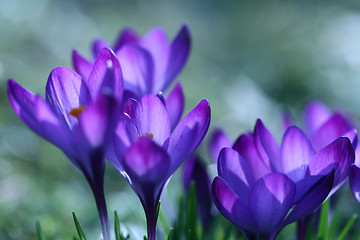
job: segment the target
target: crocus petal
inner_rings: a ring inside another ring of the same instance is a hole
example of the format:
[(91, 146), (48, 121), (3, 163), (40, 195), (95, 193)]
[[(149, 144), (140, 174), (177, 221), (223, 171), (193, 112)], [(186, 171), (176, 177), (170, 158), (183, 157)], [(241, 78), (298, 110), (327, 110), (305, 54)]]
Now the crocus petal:
[(280, 157), (280, 150), (278, 146), (274, 137), (273, 136), (265, 126), (260, 119), (258, 119), (254, 130), (254, 142), (259, 154), (266, 165), (270, 166), (275, 170), (279, 172), (281, 172), (281, 161), (279, 161)]
[(124, 168), (129, 175), (132, 180), (138, 182), (142, 184), (157, 184), (160, 182), (164, 183), (167, 177), (167, 173), (169, 169), (169, 158), (166, 152), (159, 146), (154, 142), (148, 138), (143, 137), (129, 147), (125, 152), (123, 164)]
[(7, 84), (7, 91), (10, 103), (15, 112), (20, 119), (35, 132), (50, 142), (68, 152), (71, 152), (71, 148), (72, 149), (68, 131), (66, 129), (59, 120), (56, 115), (47, 103), (39, 96), (33, 94), (25, 89), (13, 80), (9, 80)]
[(206, 99), (204, 99), (189, 113), (182, 119), (173, 132), (170, 138), (168, 151), (171, 158), (171, 169), (170, 173), (174, 172), (189, 155), (198, 147), (205, 136), (209, 127), (210, 123), (210, 107)]
[(282, 124), (284, 132), (291, 126), (295, 125), (295, 122), (291, 114), (288, 110), (284, 110), (282, 116)]
[(284, 136), (281, 148), (281, 152), (282, 166), (283, 170), (293, 181), (297, 181), (305, 176), (309, 162), (316, 153), (306, 135), (302, 131), (302, 130), (297, 127), (293, 126), (293, 127), (288, 128)]
[(165, 107), (159, 98), (153, 95), (145, 95), (137, 102), (134, 108), (134, 119), (136, 127), (140, 136), (148, 137), (152, 139), (161, 147), (168, 138), (169, 138), (170, 134), (170, 123), (167, 111)]
[(247, 162), (234, 150), (230, 148), (223, 148), (220, 153), (218, 163), (218, 171), (219, 177), (221, 177), (237, 195), (241, 200), (245, 204), (247, 204), (249, 200), (249, 196), (250, 188), (254, 183), (254, 179), (252, 174), (251, 169)]
[(232, 142), (222, 129), (218, 128), (216, 128), (213, 132), (210, 138), (209, 147), (210, 154), (213, 162), (216, 163), (217, 163), (219, 154), (221, 149), (225, 147), (232, 147)]
[(255, 218), (260, 231), (266, 240), (274, 238), (282, 221), (292, 206), (296, 191), (296, 187), (293, 181), (285, 175), (277, 173), (271, 173), (258, 180), (254, 185), (250, 193), (249, 207)]
[(305, 125), (311, 136), (312, 134), (331, 117), (331, 111), (321, 102), (317, 101), (313, 101), (309, 103), (308, 103), (306, 107), (305, 108), (304, 115), (304, 119)]
[(173, 130), (176, 126), (180, 119), (183, 113), (184, 109), (185, 101), (181, 83), (177, 83), (174, 88), (166, 99), (166, 108), (169, 115), (171, 129)]
[(123, 91), (124, 85), (119, 61), (113, 51), (107, 48), (103, 48), (100, 52), (94, 64), (88, 79), (87, 83), (92, 99), (95, 99), (99, 93), (106, 89), (110, 89), (117, 100), (122, 101)]
[(166, 89), (176, 77), (183, 68), (188, 58), (191, 46), (191, 42), (190, 35), (188, 27), (185, 24), (180, 30), (178, 34), (173, 41), (170, 46), (169, 58), (167, 64), (167, 68), (166, 68), (164, 84), (161, 89)]
[(98, 39), (94, 41), (92, 45), (92, 51), (93, 59), (96, 59), (98, 55), (101, 50), (101, 49), (106, 48), (110, 48), (109, 42), (108, 44), (105, 40), (101, 39)]
[(253, 135), (250, 133), (249, 133), (241, 135), (234, 144), (233, 149), (235, 150), (248, 162), (252, 169), (255, 179), (256, 180), (271, 172), (271, 166), (262, 161), (261, 157), (260, 157), (256, 148)]
[(351, 168), (349, 179), (351, 190), (354, 196), (359, 203), (360, 201), (360, 168), (355, 165), (352, 165)]
[(284, 226), (300, 219), (306, 216), (316, 210), (323, 202), (326, 199), (332, 188), (334, 180), (334, 175), (335, 171), (333, 170), (328, 174), (324, 176), (313, 185), (304, 196), (296, 206), (294, 207), (292, 211), (283, 223), (283, 227)]
[(257, 225), (255, 220), (252, 214), (246, 205), (242, 203), (242, 202), (238, 197), (226, 183), (222, 178), (216, 177), (212, 184), (212, 192), (213, 200), (217, 208), (221, 214), (231, 222), (239, 227), (247, 230), (254, 233), (257, 232)]
[(82, 78), (83, 79), (88, 79), (88, 78), (93, 66), (93, 64), (84, 58), (80, 53), (75, 50), (73, 50), (72, 55), (73, 66), (75, 70)]
[(335, 139), (340, 137), (347, 133), (351, 128), (347, 121), (346, 121), (342, 115), (338, 114), (334, 114), (319, 128), (316, 130), (312, 136), (312, 142), (314, 146), (316, 149), (320, 149), (331, 143)]
[(131, 91), (139, 98), (146, 94), (152, 93), (152, 89), (154, 73), (153, 72), (154, 67), (152, 58), (149, 52), (140, 46), (131, 44), (128, 44), (124, 46), (116, 53), (121, 64), (124, 79), (125, 89)]
[(311, 161), (309, 165), (309, 171), (310, 175), (316, 175), (320, 174), (323, 175), (328, 174), (334, 167), (335, 171), (334, 186), (341, 184), (345, 180), (349, 173), (350, 166), (354, 161), (354, 151), (351, 144), (350, 139), (343, 137), (337, 139), (333, 142), (318, 152)]
[(125, 28), (120, 34), (117, 39), (115, 44), (114, 45), (114, 51), (117, 52), (122, 47), (126, 44), (133, 43), (138, 43), (140, 39), (137, 34), (137, 33), (132, 30), (133, 29)]
[(58, 114), (59, 118), (63, 120), (70, 128), (77, 122), (77, 118), (69, 114), (72, 110), (80, 107), (81, 106), (87, 106), (91, 99), (88, 88), (79, 75), (70, 69), (63, 67), (58, 67), (53, 70), (50, 75), (46, 87), (46, 91), (47, 101), (52, 105), (54, 109)]
[(349, 138), (349, 139), (351, 142), (354, 149), (356, 148), (358, 144), (358, 140), (357, 131), (356, 129), (351, 129), (351, 130), (347, 132), (342, 136)]

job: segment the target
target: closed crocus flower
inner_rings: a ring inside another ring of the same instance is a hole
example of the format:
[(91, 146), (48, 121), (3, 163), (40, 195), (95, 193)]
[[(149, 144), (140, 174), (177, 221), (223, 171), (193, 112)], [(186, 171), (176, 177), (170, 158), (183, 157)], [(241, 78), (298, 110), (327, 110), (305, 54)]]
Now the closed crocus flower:
[(312, 212), (343, 183), (347, 176), (350, 167), (354, 159), (354, 152), (350, 140), (345, 137), (340, 137), (317, 152), (302, 130), (294, 126), (288, 128), (284, 135), (281, 146), (277, 144), (274, 138), (259, 119), (253, 132), (241, 135), (232, 148), (224, 148), (220, 153), (218, 161), (218, 176), (214, 180), (212, 186), (212, 193), (215, 204), (220, 212), (230, 221), (239, 227), (249, 239), (258, 239), (261, 234), (264, 239), (274, 239), (281, 228), (308, 215)]
[(118, 100), (121, 101), (123, 90), (123, 82), (119, 62), (110, 49), (103, 49), (98, 56), (87, 79), (83, 78), (68, 68), (62, 67), (55, 68), (50, 74), (46, 88), (46, 99), (32, 93), (25, 89), (13, 80), (8, 81), (7, 90), (10, 103), (18, 117), (36, 133), (61, 149), (75, 166), (83, 173), (90, 185), (96, 201), (103, 230), (103, 236), (105, 240), (110, 239), (109, 227), (103, 185), (105, 162), (104, 158), (108, 144), (111, 140), (116, 124), (116, 114), (118, 106)]
[(163, 103), (157, 96), (151, 95), (145, 95), (137, 101), (129, 100), (124, 109), (124, 118), (119, 122), (114, 139), (114, 143), (115, 155), (109, 159), (128, 181), (130, 185), (139, 197), (145, 211), (147, 222), (148, 240), (155, 240), (156, 228), (156, 210), (163, 187), (170, 177), (186, 158), (198, 147), (205, 135), (208, 129), (210, 121), (210, 108), (207, 101), (203, 100), (189, 113), (179, 122), (171, 134), (169, 115)]

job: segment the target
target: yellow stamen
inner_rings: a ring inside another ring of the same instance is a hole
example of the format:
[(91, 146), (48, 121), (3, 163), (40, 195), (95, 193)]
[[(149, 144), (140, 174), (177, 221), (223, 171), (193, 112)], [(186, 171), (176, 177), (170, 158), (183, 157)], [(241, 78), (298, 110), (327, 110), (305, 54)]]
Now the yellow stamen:
[(153, 139), (154, 135), (150, 133), (146, 133), (145, 135), (147, 135), (145, 136), (151, 139)]
[(83, 105), (81, 105), (77, 108), (70, 109), (72, 110), (68, 113), (71, 115), (77, 118), (79, 118), (81, 114), (85, 109), (85, 106)]

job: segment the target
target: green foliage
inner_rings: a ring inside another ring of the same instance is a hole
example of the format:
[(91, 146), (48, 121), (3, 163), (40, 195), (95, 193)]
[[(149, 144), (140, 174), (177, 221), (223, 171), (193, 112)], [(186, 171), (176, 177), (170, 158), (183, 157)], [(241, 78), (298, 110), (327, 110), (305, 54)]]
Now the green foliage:
[(40, 240), (46, 240), (46, 237), (44, 232), (43, 231), (39, 220), (37, 220), (36, 223), (36, 227), (38, 238)]
[(74, 221), (77, 231), (80, 240), (86, 240), (86, 238), (83, 231), (77, 218), (75, 213), (74, 212), (72, 213)]

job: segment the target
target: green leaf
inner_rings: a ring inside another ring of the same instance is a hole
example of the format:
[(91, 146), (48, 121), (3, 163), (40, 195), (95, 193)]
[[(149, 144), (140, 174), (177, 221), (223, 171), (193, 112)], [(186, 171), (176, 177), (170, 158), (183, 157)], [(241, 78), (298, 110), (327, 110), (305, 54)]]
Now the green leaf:
[(347, 223), (337, 239), (339, 240), (343, 240), (346, 236), (347, 235), (351, 228), (358, 216), (357, 214), (353, 214), (349, 221)]
[(40, 240), (46, 240), (46, 237), (44, 232), (43, 231), (39, 220), (37, 220), (36, 223), (36, 227), (38, 238)]
[(115, 210), (115, 227), (114, 225), (115, 231), (115, 239), (118, 240), (123, 240), (122, 236), (121, 238), (120, 229), (120, 224), (117, 212)]
[(191, 182), (191, 185), (189, 191), (187, 202), (187, 206), (186, 223), (186, 231), (185, 233), (187, 237), (187, 239), (197, 239), (196, 228), (197, 230), (197, 206), (196, 187), (195, 182)]
[(172, 227), (169, 232), (167, 240), (174, 240), (174, 230)]
[(74, 221), (77, 231), (77, 232), (79, 236), (80, 240), (86, 240), (86, 238), (81, 227), (79, 222), (74, 212), (72, 212), (73, 217)]
[(145, 236), (144, 235), (144, 240), (148, 240), (149, 239)]
[(330, 201), (328, 198), (323, 204), (321, 208), (320, 220), (319, 225), (318, 233), (317, 238), (319, 240), (327, 240), (329, 239), (328, 228), (328, 217), (330, 202)]

